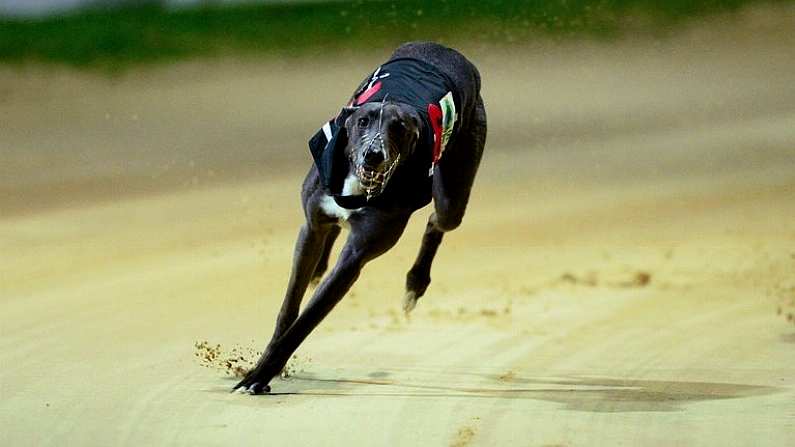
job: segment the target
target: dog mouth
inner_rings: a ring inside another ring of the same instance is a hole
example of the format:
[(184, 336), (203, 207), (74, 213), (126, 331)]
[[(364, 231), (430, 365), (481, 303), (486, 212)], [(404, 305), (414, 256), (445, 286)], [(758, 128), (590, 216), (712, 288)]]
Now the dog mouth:
[(370, 168), (363, 165), (357, 165), (355, 172), (356, 176), (359, 180), (366, 195), (367, 201), (383, 192), (399, 161), (400, 154), (382, 171)]

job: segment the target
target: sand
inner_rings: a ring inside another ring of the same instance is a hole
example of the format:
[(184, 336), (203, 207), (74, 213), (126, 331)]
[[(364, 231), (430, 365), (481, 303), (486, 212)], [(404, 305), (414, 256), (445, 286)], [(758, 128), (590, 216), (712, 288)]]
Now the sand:
[[(546, 43), (497, 51), (469, 48), (482, 70), (491, 127), (487, 152), (463, 226), (446, 237), (433, 270), (433, 282), (409, 320), (401, 312), (403, 278), (417, 251), (428, 210), (417, 213), (396, 249), (368, 265), (354, 289), (298, 350), (287, 379), (275, 379), (271, 396), (230, 395), (234, 373), (215, 360), (249, 355), (264, 348), (284, 291), (294, 242), (301, 219), (297, 192), (310, 158), (304, 142), (383, 53), (352, 60), (200, 61), (133, 72), (114, 79), (49, 67), (0, 68), (0, 304), (0, 445), (452, 445), (572, 446), (609, 445), (795, 445), (795, 146), (795, 65), (791, 16), (761, 17), (742, 28), (726, 22), (693, 27), (677, 37), (611, 43)], [(222, 353), (207, 365), (200, 353), (218, 347)]]

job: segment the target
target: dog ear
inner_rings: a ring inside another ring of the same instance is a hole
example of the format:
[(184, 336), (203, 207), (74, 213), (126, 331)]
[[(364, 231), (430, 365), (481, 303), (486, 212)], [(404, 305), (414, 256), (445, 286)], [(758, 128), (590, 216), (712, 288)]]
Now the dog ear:
[(359, 108), (357, 107), (344, 107), (336, 117), (325, 124), (309, 141), (309, 147), (325, 188), (334, 193), (341, 191), (342, 185), (347, 174), (347, 158), (345, 152), (348, 142), (348, 135), (345, 125), (347, 118)]
[(347, 106), (342, 108), (336, 119), (337, 124), (342, 127), (344, 127), (345, 122), (349, 116), (353, 114), (353, 113), (360, 108), (357, 106)]
[(348, 173), (348, 158), (345, 152), (348, 142), (348, 133), (345, 124), (347, 120), (359, 107), (343, 107), (335, 120), (335, 130), (332, 138), (329, 142), (323, 157), (326, 166), (328, 166), (326, 187), (335, 194), (341, 193), (344, 180)]
[(422, 120), (418, 113), (412, 109), (401, 111), (401, 119), (406, 129), (410, 131), (407, 135), (407, 137), (409, 144), (407, 145), (409, 154), (412, 154), (419, 143), (422, 132)]
[(347, 146), (348, 142), (348, 134), (345, 125), (347, 120), (359, 107), (343, 107), (340, 112), (334, 120), (334, 125), (332, 128), (332, 137), (328, 143), (327, 149), (337, 157), (341, 154), (344, 156), (344, 150)]
[(413, 126), (415, 140), (419, 140), (420, 135), (422, 127), (422, 120), (418, 113), (415, 110), (411, 109), (407, 115)]

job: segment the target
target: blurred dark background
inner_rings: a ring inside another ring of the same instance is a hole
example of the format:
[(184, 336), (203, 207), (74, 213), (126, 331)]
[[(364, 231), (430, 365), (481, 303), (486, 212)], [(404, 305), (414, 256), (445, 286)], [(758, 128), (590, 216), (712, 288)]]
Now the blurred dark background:
[(782, 3), (778, 1), (738, 0), (523, 0), (480, 1), (476, 0), (406, 1), (302, 1), (168, 0), (2, 0), (0, 7), (0, 61), (18, 63), (33, 61), (62, 63), (75, 66), (119, 70), (132, 65), (224, 54), (250, 55), (275, 54), (287, 56), (332, 51), (351, 51), (361, 47), (390, 47), (407, 40), (434, 40), (456, 45), (504, 46), (521, 44), (540, 36), (557, 39), (579, 36), (606, 40), (630, 33), (667, 33), (678, 24), (709, 15), (736, 12), (751, 3)]

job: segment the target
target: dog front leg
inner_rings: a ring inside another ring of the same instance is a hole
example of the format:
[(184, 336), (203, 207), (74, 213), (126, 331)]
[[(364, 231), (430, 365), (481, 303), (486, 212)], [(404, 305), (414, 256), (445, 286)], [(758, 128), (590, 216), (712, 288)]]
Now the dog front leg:
[(320, 286), (317, 291), (304, 310), (279, 339), (273, 339), (253, 370), (249, 372), (243, 380), (235, 386), (235, 389), (242, 388), (252, 394), (262, 394), (270, 391), (268, 384), (284, 367), (292, 354), (300, 344), (344, 296), (358, 276), (362, 265), (357, 259), (348, 258), (340, 261), (328, 277)]
[(284, 367), (292, 354), (311, 332), (325, 317), (343, 297), (354, 283), (365, 263), (385, 252), (395, 244), (402, 233), (408, 219), (407, 215), (387, 222), (372, 219), (367, 222), (351, 222), (352, 231), (336, 265), (316, 291), (308, 304), (291, 326), (277, 339), (272, 340), (256, 365), (234, 389), (242, 388), (253, 394), (259, 394), (270, 391), (268, 384)]
[(295, 247), (292, 270), (287, 289), (277, 320), (271, 342), (279, 338), (293, 323), (297, 317), (303, 297), (308, 287), (311, 276), (315, 271), (322, 256), (326, 243), (335, 230), (332, 225), (322, 225), (307, 223), (302, 226), (297, 239)]

